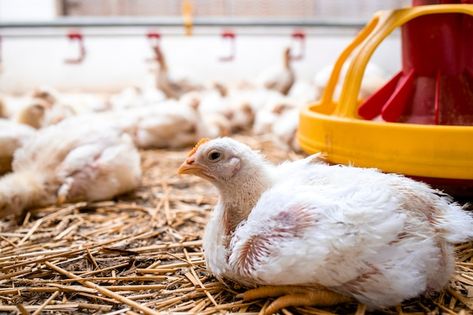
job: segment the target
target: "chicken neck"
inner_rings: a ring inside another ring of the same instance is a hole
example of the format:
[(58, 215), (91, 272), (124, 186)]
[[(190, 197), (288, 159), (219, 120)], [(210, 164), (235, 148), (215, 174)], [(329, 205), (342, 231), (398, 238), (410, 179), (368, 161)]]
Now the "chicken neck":
[(291, 58), (290, 53), (286, 53), (288, 54), (285, 54), (284, 59), (284, 68), (288, 70), (292, 70), (291, 65)]
[(243, 170), (231, 180), (223, 184), (217, 185), (220, 193), (220, 198), (219, 202), (222, 206), (223, 212), (221, 215), (222, 221), (222, 225), (227, 236), (231, 235), (239, 224), (246, 219), (258, 201), (262, 193), (272, 186), (271, 166), (267, 165), (260, 165)]

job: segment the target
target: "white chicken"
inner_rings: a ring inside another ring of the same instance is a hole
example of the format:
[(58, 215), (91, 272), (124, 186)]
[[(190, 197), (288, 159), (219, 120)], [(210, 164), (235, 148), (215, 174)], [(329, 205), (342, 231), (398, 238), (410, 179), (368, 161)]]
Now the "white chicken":
[(91, 201), (108, 199), (114, 196), (135, 189), (140, 182), (141, 174), (139, 153), (133, 145), (129, 137), (112, 128), (94, 124), (90, 121), (87, 125), (71, 120), (43, 129), (20, 149), (15, 152), (13, 163), (13, 173), (6, 175), (0, 179), (0, 218), (11, 214), (18, 215), (25, 209), (57, 203), (81, 201)]
[(256, 115), (255, 120), (253, 127), (253, 132), (258, 135), (266, 134), (271, 132), (277, 120), (278, 120), (287, 112), (293, 110), (298, 107), (296, 103), (292, 100), (286, 97), (282, 97), (273, 102), (269, 102), (262, 108), (258, 111)]
[(151, 105), (157, 105), (166, 99), (166, 96), (161, 91), (154, 88), (143, 88), (136, 86), (132, 86), (134, 87), (129, 87), (123, 90), (119, 93), (111, 96), (109, 101), (113, 110), (119, 110), (129, 108), (139, 107)]
[(178, 99), (184, 94), (188, 92), (202, 89), (202, 86), (195, 84), (183, 79), (179, 80), (174, 80), (170, 78), (168, 66), (166, 59), (160, 47), (154, 47), (156, 58), (159, 64), (157, 68), (156, 75), (156, 87), (160, 90), (169, 98)]
[(288, 95), (289, 98), (293, 99), (302, 104), (305, 105), (315, 101), (315, 100), (319, 99), (319, 91), (316, 89), (314, 84), (308, 81), (304, 80), (297, 80), (292, 87)]
[(206, 118), (202, 118), (197, 108), (179, 103), (175, 100), (168, 100), (163, 102), (158, 106), (145, 106), (79, 116), (71, 119), (80, 123), (87, 124), (90, 122), (100, 125), (105, 125), (119, 130), (129, 135), (136, 146), (143, 149), (160, 148), (178, 148), (191, 145), (197, 141), (200, 137), (207, 136), (218, 136), (219, 125), (225, 122), (218, 122), (218, 126)]
[(4, 118), (8, 118), (13, 119), (17, 111), (21, 108), (26, 104), (31, 101), (31, 97), (19, 97), (5, 94), (1, 94), (0, 101), (2, 109), (2, 117)]
[(41, 86), (36, 88), (31, 92), (31, 96), (32, 98), (41, 99), (45, 102), (50, 106), (54, 104), (59, 101), (60, 95), (58, 91), (51, 87), (47, 86)]
[[(255, 114), (251, 105), (247, 101), (231, 96), (227, 96), (228, 92), (222, 87), (217, 87), (201, 91), (195, 91), (184, 94), (179, 101), (180, 103), (198, 108), (200, 114), (205, 124), (213, 124), (210, 128), (218, 127), (222, 133), (218, 134), (222, 136), (231, 132), (236, 132), (250, 128), (253, 123)], [(227, 123), (224, 129), (220, 128), (222, 120), (225, 120)]]
[(326, 305), (349, 301), (353, 298), (373, 309), (397, 305), (404, 300), (426, 293), (443, 289), (454, 272), (454, 253), (452, 244), (472, 239), (473, 233), (473, 218), (445, 195), (424, 184), (398, 175), (381, 173), (376, 170), (325, 164), (318, 154), (305, 159), (276, 166), (270, 164), (260, 155), (245, 145), (228, 138), (199, 142), (178, 170), (179, 174), (193, 174), (208, 180), (217, 187), (220, 197), (205, 231), (203, 246), (208, 268), (218, 279), (227, 278), (249, 287), (264, 286), (245, 292), (242, 297), (247, 300), (264, 297), (279, 297), (266, 310), (267, 315), (287, 306), (320, 304)]
[(225, 136), (229, 136), (231, 134), (232, 130), (231, 122), (223, 115), (219, 113), (210, 113), (203, 115), (201, 113), (201, 123), (202, 125), (200, 133), (205, 137), (213, 138)]
[(271, 134), (275, 142), (281, 147), (286, 149), (289, 148), (296, 152), (300, 152), (301, 148), (297, 139), (297, 133), (299, 122), (300, 111), (297, 107), (285, 112), (277, 119), (273, 125)]
[(255, 122), (253, 128), (253, 133), (261, 135), (267, 134), (272, 138), (274, 143), (285, 149), (289, 148), (295, 151), (300, 151), (300, 147), (296, 137), (299, 120), (300, 108), (307, 104), (307, 99), (303, 96), (299, 98), (291, 97), (285, 97), (272, 102), (268, 102), (265, 107), (257, 112)]
[(0, 175), (5, 173), (11, 171), (11, 165), (13, 158), (14, 152), (19, 148), (27, 141), (35, 135), (35, 130), (31, 127), (16, 123), (12, 121), (5, 119), (0, 119)]
[(15, 115), (13, 120), (21, 124), (27, 125), (33, 128), (38, 129), (43, 128), (46, 114), (49, 105), (45, 101), (38, 99), (31, 99), (29, 103), (24, 105), (16, 111)]
[(103, 95), (87, 93), (61, 93), (52, 88), (47, 86), (43, 86), (35, 89), (32, 94), (33, 99), (39, 99), (45, 102), (46, 108), (42, 125), (44, 127), (56, 124), (65, 119), (77, 115), (104, 111), (109, 109), (110, 105)]
[(177, 148), (190, 145), (199, 137), (200, 127), (200, 117), (197, 110), (189, 106), (182, 106), (176, 101), (170, 100), (159, 106), (148, 106), (114, 113), (118, 118), (117, 120), (121, 129), (131, 135), (134, 142), (137, 147), (146, 149), (151, 148)]
[(262, 73), (257, 79), (257, 83), (267, 89), (276, 90), (282, 94), (287, 95), (295, 81), (295, 74), (293, 69), (291, 65), (291, 52), (290, 48), (285, 48), (283, 54), (283, 61), (282, 66), (280, 65), (268, 69), (262, 72)]
[(70, 106), (59, 102), (50, 104), (39, 98), (33, 98), (30, 103), (26, 105), (17, 112), (14, 118), (15, 121), (22, 124), (30, 126), (36, 129), (39, 129), (56, 124), (70, 117), (76, 116), (79, 114)]
[(5, 102), (8, 115), (10, 117), (15, 121), (32, 127), (38, 129), (55, 124), (69, 117), (76, 116), (78, 113), (73, 106), (64, 101), (64, 95), (48, 87), (40, 87), (25, 96), (19, 97), (14, 97), (10, 96), (5, 98)]

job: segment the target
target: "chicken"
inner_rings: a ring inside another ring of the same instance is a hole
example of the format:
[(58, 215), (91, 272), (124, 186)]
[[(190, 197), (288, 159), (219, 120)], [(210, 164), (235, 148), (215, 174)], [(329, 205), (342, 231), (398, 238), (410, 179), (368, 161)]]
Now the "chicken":
[(216, 132), (224, 122), (218, 121), (212, 122), (206, 118), (202, 118), (197, 108), (179, 103), (175, 100), (168, 100), (163, 102), (158, 106), (144, 106), (100, 113), (97, 113), (75, 117), (71, 119), (85, 124), (92, 122), (98, 125), (105, 125), (116, 129), (128, 134), (132, 139), (136, 146), (143, 149), (162, 148), (178, 148), (191, 145), (197, 141), (200, 137), (207, 136), (214, 136)]
[(19, 96), (7, 95), (6, 94), (1, 96), (0, 103), (2, 103), (3, 111), (3, 117), (8, 118), (14, 120), (19, 116), (19, 112), (28, 106), (30, 106), (32, 103), (41, 104), (42, 107), (47, 105), (43, 100), (39, 100), (35, 98), (30, 95)]
[(319, 304), (324, 305), (346, 302), (355, 299), (373, 309), (377, 309), (397, 305), (404, 300), (442, 289), (448, 282), (454, 271), (454, 252), (452, 244), (473, 238), (473, 218), (447, 196), (425, 184), (394, 174), (385, 174), (376, 170), (325, 164), (321, 155), (315, 155), (304, 159), (275, 166), (266, 161), (262, 156), (245, 145), (228, 138), (199, 142), (178, 170), (179, 174), (192, 174), (204, 178), (217, 187), (220, 197), (205, 231), (203, 246), (207, 267), (218, 279), (227, 278), (249, 287), (262, 286), (242, 294), (245, 300), (263, 297), (279, 297), (266, 310), (267, 315), (287, 306)]
[(233, 132), (254, 128), (254, 125), (257, 124), (258, 116), (260, 116), (260, 112), (272, 104), (280, 102), (286, 98), (280, 93), (276, 91), (259, 88), (239, 88), (237, 89), (230, 89), (228, 95), (228, 107), (222, 112), (230, 121)]
[(40, 130), (35, 137), (25, 143), (23, 147), (16, 151), (13, 162), (13, 173), (6, 175), (0, 179), (0, 218), (11, 214), (20, 215), (22, 211), (31, 208), (66, 202), (105, 200), (122, 193), (127, 192), (137, 187), (141, 179), (140, 156), (128, 136), (110, 127), (95, 125), (91, 122), (86, 125), (81, 121), (70, 120)]
[[(223, 132), (216, 136), (222, 136), (227, 134), (230, 132), (236, 132), (248, 129), (252, 126), (255, 115), (252, 106), (246, 101), (226, 94), (229, 93), (221, 86), (216, 85), (213, 89), (209, 89), (202, 91), (195, 91), (187, 93), (181, 97), (180, 102), (184, 104), (198, 108), (200, 114), (205, 124), (211, 124), (210, 129), (217, 128)], [(224, 119), (227, 123), (225, 130), (219, 127)], [(210, 120), (206, 118), (211, 117)]]
[(272, 127), (272, 131), (271, 133), (274, 139), (275, 143), (279, 145), (283, 148), (289, 148), (297, 152), (301, 151), (301, 148), (297, 139), (297, 131), (299, 124), (299, 119), (300, 111), (296, 108), (285, 112), (276, 120)]
[(43, 123), (43, 127), (55, 124), (67, 118), (83, 114), (106, 111), (110, 109), (110, 104), (103, 95), (86, 93), (61, 93), (50, 87), (44, 86), (35, 89), (31, 95), (35, 99), (39, 99), (45, 102), (46, 106), (45, 116)]
[(32, 99), (30, 103), (25, 105), (17, 111), (14, 117), (14, 121), (15, 121), (21, 124), (27, 125), (35, 129), (39, 129), (43, 127), (47, 109), (48, 109), (48, 105), (45, 101), (38, 99)]
[(289, 99), (293, 99), (302, 104), (306, 105), (313, 102), (319, 98), (318, 91), (314, 89), (314, 84), (308, 81), (302, 80), (297, 80), (292, 87), (288, 95)]
[[(199, 137), (199, 132), (202, 132), (198, 111), (188, 106), (182, 106), (173, 99), (160, 107), (149, 106), (121, 112), (116, 112), (116, 114), (121, 116), (120, 128), (131, 135), (136, 146), (147, 149), (152, 148), (177, 148), (190, 145)], [(124, 113), (128, 112), (129, 117)], [(127, 122), (132, 124), (127, 125)]]
[(299, 121), (299, 117), (300, 107), (301, 107), (307, 104), (304, 97), (300, 98), (288, 97), (284, 97), (272, 102), (268, 102), (264, 108), (257, 112), (255, 122), (253, 128), (253, 133), (261, 135), (268, 134), (277, 145), (285, 149), (289, 148), (295, 151), (300, 151), (300, 147), (296, 138)]
[(157, 105), (166, 99), (165, 95), (161, 91), (154, 88), (143, 88), (135, 86), (124, 89), (119, 93), (111, 96), (109, 100), (111, 107), (115, 110), (145, 106), (152, 105)]
[(48, 106), (52, 106), (53, 105), (59, 101), (60, 96), (58, 91), (48, 86), (42, 86), (33, 90), (31, 94), (31, 97), (36, 99), (40, 99), (44, 101)]
[(283, 55), (283, 65), (267, 69), (260, 76), (256, 81), (267, 89), (276, 90), (282, 94), (287, 95), (295, 81), (295, 75), (294, 71), (291, 66), (291, 53), (290, 48), (285, 48)]
[(273, 102), (268, 102), (263, 108), (258, 111), (256, 115), (255, 120), (253, 127), (253, 132), (258, 135), (264, 134), (272, 132), (272, 130), (278, 119), (279, 119), (287, 112), (295, 109), (298, 106), (291, 99), (287, 98), (280, 98)]
[(68, 118), (76, 116), (79, 114), (72, 106), (62, 103), (55, 103), (50, 107), (45, 110), (44, 117), (42, 121), (41, 127), (45, 127), (53, 125), (58, 123)]
[(162, 51), (159, 46), (154, 47), (157, 60), (159, 64), (158, 68), (156, 72), (156, 87), (160, 90), (169, 98), (178, 99), (184, 94), (191, 91), (197, 90), (201, 90), (202, 86), (192, 83), (186, 80), (173, 80), (170, 78), (168, 66), (166, 59)]
[(202, 134), (207, 137), (214, 138), (216, 137), (227, 136), (231, 134), (231, 123), (225, 116), (218, 113), (209, 113), (201, 117), (201, 123), (203, 126), (203, 130)]
[(64, 95), (48, 87), (41, 87), (34, 90), (26, 96), (20, 97), (10, 97), (6, 98), (6, 106), (8, 114), (15, 121), (32, 127), (38, 129), (55, 124), (69, 117), (76, 116), (78, 113), (72, 105), (64, 101)]
[(24, 144), (24, 143), (35, 135), (35, 130), (31, 127), (16, 123), (12, 121), (5, 119), (0, 119), (0, 175), (5, 173), (11, 171), (11, 165), (13, 158), (14, 152)]
[(30, 126), (36, 129), (39, 129), (56, 124), (64, 120), (64, 119), (78, 115), (74, 108), (66, 104), (60, 103), (53, 103), (51, 104), (39, 98), (35, 98), (27, 105), (26, 105), (17, 112), (14, 119), (16, 122)]

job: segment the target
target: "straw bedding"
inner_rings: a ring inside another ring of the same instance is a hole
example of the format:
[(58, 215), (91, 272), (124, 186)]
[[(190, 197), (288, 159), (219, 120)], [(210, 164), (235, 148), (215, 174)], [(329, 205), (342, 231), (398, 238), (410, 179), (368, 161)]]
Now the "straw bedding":
[[(201, 247), (201, 239), (207, 219), (216, 200), (216, 192), (211, 185), (195, 177), (176, 175), (176, 169), (186, 156), (187, 150), (155, 150), (141, 152), (144, 175), (142, 186), (135, 192), (110, 201), (61, 205), (31, 211), (19, 225), (11, 221), (0, 221), (0, 314), (76, 314), (197, 313), (201, 314), (224, 313), (257, 314), (268, 302), (263, 300), (247, 303), (235, 297), (243, 289), (229, 283), (221, 284), (207, 272)], [(458, 245), (457, 272), (449, 288), (439, 294), (405, 302), (401, 308), (386, 309), (386, 313), (421, 314), (470, 314), (473, 307), (473, 243)], [(362, 305), (353, 304), (327, 308), (304, 307), (282, 310), (284, 314), (360, 314), (368, 313)], [(267, 139), (239, 136), (239, 139), (262, 151), (273, 161), (299, 158), (296, 154), (277, 149)]]

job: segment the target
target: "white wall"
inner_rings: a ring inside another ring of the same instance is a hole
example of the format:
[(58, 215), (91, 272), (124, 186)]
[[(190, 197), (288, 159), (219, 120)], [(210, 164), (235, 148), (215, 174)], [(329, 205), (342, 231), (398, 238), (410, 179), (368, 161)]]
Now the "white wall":
[(49, 20), (53, 19), (56, 15), (56, 0), (0, 0), (0, 21), (6, 22), (7, 21), (40, 21)]
[[(111, 37), (88, 37), (86, 32), (85, 40), (87, 55), (84, 63), (77, 65), (64, 64), (64, 58), (75, 56), (77, 47), (70, 45), (66, 37), (22, 38), (5, 36), (2, 42), (3, 70), (0, 74), (0, 91), (21, 93), (39, 85), (49, 85), (68, 90), (114, 91), (132, 84), (139, 84), (150, 72), (150, 64), (144, 60), (151, 56), (151, 50), (145, 36)], [(280, 62), (283, 48), (291, 43), (289, 36), (237, 36), (237, 52), (235, 61), (224, 63), (217, 60), (227, 47), (218, 35), (185, 37), (181, 36), (164, 36), (161, 43), (173, 74), (180, 77), (186, 76), (199, 81), (219, 80), (229, 82), (242, 79), (250, 80), (264, 69)], [(294, 63), (298, 76), (305, 79), (311, 79), (317, 71), (329, 63), (333, 62), (341, 51), (351, 40), (355, 33), (355, 31), (332, 35), (316, 34), (307, 38), (306, 59)], [(390, 73), (399, 69), (400, 50), (398, 37), (394, 36), (384, 42), (373, 58), (375, 62), (386, 68)]]

